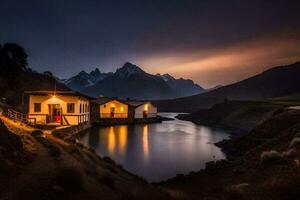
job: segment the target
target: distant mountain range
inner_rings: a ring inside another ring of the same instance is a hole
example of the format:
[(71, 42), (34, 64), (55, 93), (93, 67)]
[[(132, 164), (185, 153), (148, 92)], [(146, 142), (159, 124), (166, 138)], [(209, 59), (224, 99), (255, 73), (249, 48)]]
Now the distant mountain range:
[(172, 99), (174, 100), (157, 101), (156, 103), (160, 111), (170, 111), (193, 112), (201, 108), (207, 108), (217, 103), (219, 103), (225, 100), (258, 100), (279, 97), (296, 94), (300, 93), (300, 62), (298, 62), (293, 64), (285, 66), (281, 66), (272, 68), (262, 73), (252, 77), (236, 83), (230, 85), (217, 88), (211, 91), (206, 92), (202, 94), (182, 98)]
[(94, 97), (101, 96), (125, 98), (142, 99), (168, 99), (199, 94), (205, 91), (203, 88), (196, 84), (191, 80), (182, 78), (176, 79), (167, 73), (162, 75), (158, 74), (154, 75), (147, 73), (137, 66), (128, 62), (113, 73), (101, 73), (99, 69), (97, 68), (89, 73), (82, 71), (75, 76), (63, 81), (68, 87), (72, 89)]

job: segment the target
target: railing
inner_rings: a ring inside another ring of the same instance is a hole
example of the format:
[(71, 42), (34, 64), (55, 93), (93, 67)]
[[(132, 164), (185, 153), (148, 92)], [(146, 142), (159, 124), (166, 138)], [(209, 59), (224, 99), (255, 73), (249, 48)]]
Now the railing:
[(100, 118), (128, 118), (128, 113), (100, 113)]
[(86, 122), (90, 120), (90, 114), (88, 113), (84, 113), (86, 114), (82, 114), (78, 115), (78, 123), (81, 123)]
[(21, 113), (11, 109), (8, 109), (7, 116), (12, 119), (26, 123), (27, 123), (27, 118), (26, 114)]

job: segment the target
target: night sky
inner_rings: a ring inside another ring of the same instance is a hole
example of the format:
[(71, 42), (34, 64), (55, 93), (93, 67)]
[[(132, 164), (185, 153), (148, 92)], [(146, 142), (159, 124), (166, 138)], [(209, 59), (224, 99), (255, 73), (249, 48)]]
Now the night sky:
[(137, 1), (95, 0), (0, 0), (0, 43), (9, 42), (18, 42), (28, 50), (30, 67), (41, 72), (49, 70), (59, 77), (64, 78), (71, 76), (82, 70), (90, 71), (96, 67), (105, 72), (113, 71), (127, 61), (137, 64), (150, 73), (169, 73), (177, 77), (190, 78), (205, 87), (212, 87), (219, 84), (229, 84), (258, 73), (272, 66), (287, 64), (300, 60), (300, 1), (242, 0), (197, 0), (193, 1), (187, 0), (141, 0)]

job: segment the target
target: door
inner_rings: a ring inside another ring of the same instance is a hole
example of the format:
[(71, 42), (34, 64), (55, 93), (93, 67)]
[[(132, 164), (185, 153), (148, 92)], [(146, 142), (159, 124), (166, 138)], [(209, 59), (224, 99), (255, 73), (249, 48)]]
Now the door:
[(62, 110), (60, 106), (60, 104), (50, 104), (48, 105), (49, 107), (49, 122), (52, 123), (61, 123), (61, 120)]
[(143, 118), (147, 118), (147, 111), (143, 111)]
[(53, 114), (54, 122), (59, 123), (61, 122), (61, 108), (55, 108), (54, 106), (53, 110)]
[(111, 107), (110, 110), (110, 117), (113, 118), (114, 118), (115, 114), (115, 107)]

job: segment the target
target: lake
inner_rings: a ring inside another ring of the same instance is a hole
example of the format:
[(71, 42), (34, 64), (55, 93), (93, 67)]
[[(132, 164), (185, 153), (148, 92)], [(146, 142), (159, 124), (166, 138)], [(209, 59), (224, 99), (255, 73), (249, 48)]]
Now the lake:
[[(151, 182), (161, 181), (176, 176), (176, 174), (186, 174), (192, 171), (196, 171), (204, 168), (206, 162), (211, 161), (218, 160), (226, 158), (225, 154), (216, 146), (213, 143), (229, 138), (229, 134), (224, 131), (204, 126), (197, 125), (191, 122), (176, 119), (172, 121), (165, 121), (161, 123), (132, 125), (121, 125), (105, 127), (94, 127), (88, 130), (78, 138), (81, 142), (87, 146), (93, 147), (98, 155), (103, 156), (108, 156), (120, 164), (127, 170), (142, 177)], [(160, 115), (166, 117), (173, 118), (179, 113), (160, 113)]]

